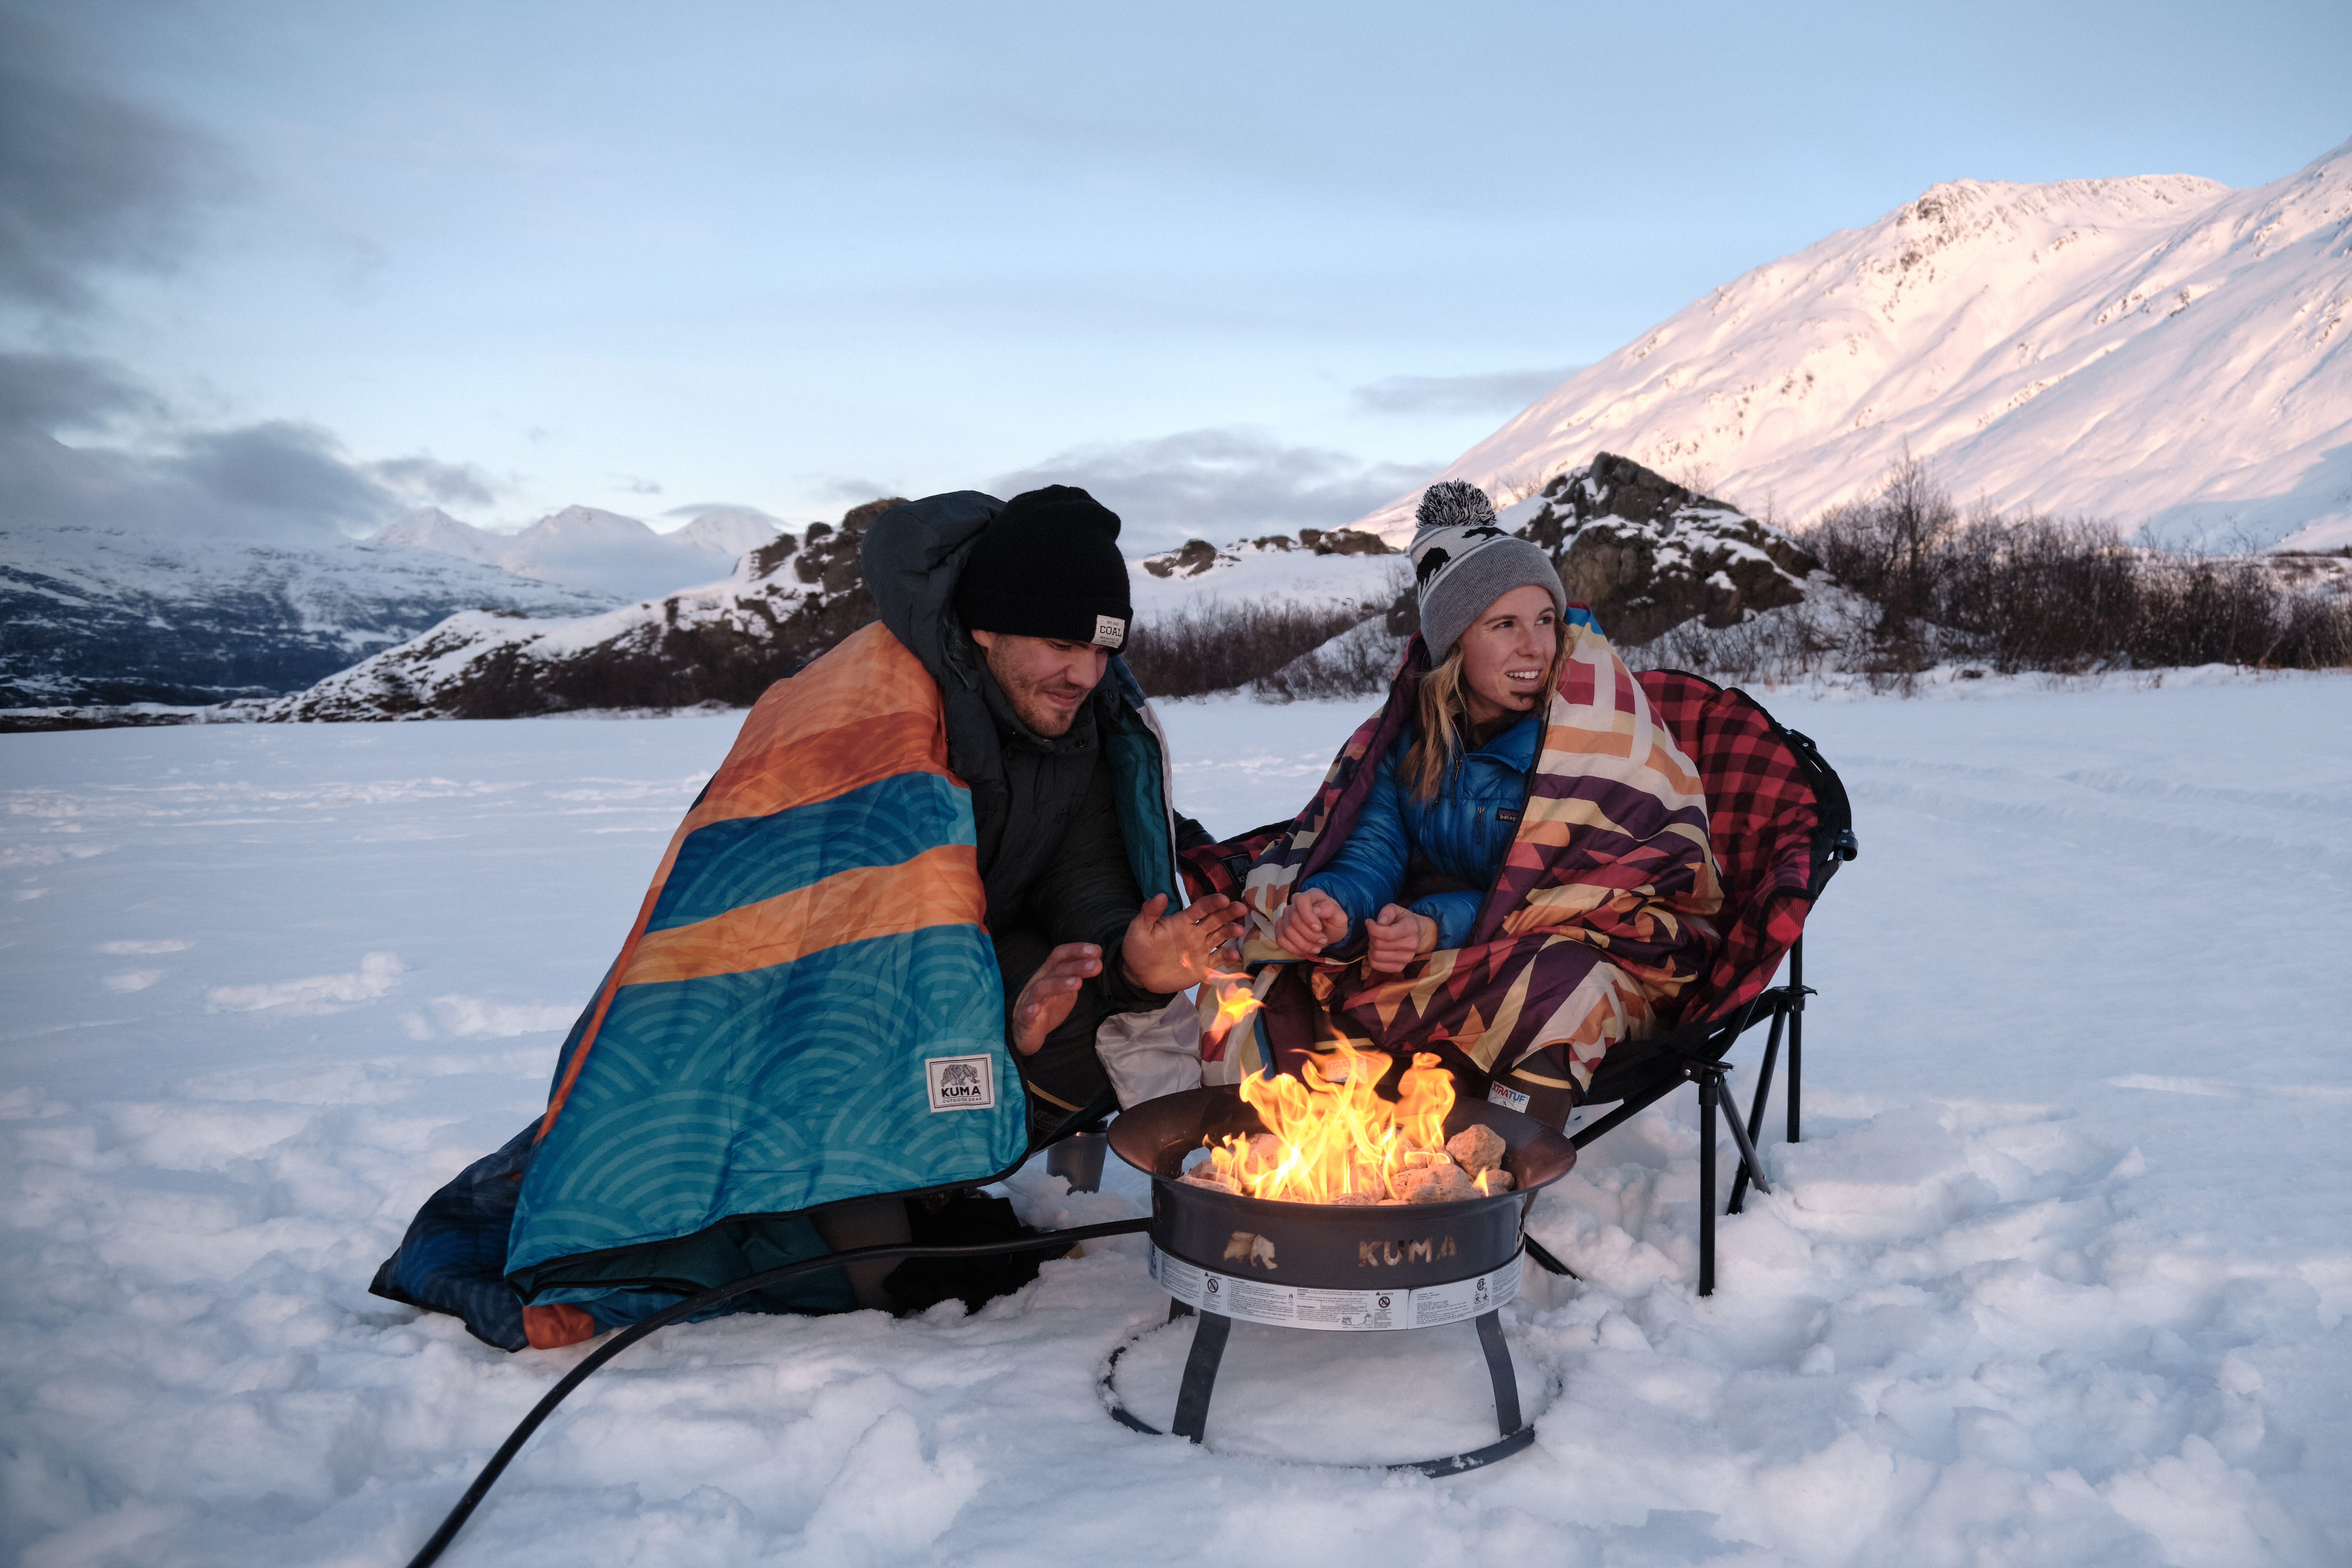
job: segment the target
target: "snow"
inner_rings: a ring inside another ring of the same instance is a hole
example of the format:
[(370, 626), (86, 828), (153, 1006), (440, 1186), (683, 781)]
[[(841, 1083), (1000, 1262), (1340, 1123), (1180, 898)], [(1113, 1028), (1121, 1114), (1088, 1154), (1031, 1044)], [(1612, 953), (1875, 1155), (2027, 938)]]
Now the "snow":
[[(1803, 523), (1827, 505), (1870, 490), (1907, 450), (1964, 504), (2100, 516), (2173, 543), (2286, 542), (2318, 551), (2352, 542), (2352, 355), (2344, 351), (2352, 324), (2352, 142), (2286, 178), (2245, 191), (2180, 174), (2027, 184), (1962, 180), (1937, 185), (1893, 213), (1746, 273), (1566, 381), (1433, 478), (1465, 478), (1510, 500), (1608, 449), (1763, 513)], [(1417, 489), (1358, 522), (1397, 542), (1408, 535)]]
[[(1987, 678), (1901, 701), (1816, 686), (1766, 694), (1777, 715), (1819, 740), (1853, 790), (1864, 857), (1837, 878), (1811, 926), (1804, 1142), (1766, 1134), (1772, 1194), (1721, 1222), (1718, 1293), (1696, 1298), (1696, 1114), (1686, 1099), (1612, 1132), (1538, 1204), (1532, 1228), (1585, 1279), (1532, 1279), (1508, 1321), (1537, 1445), (1496, 1468), (1445, 1481), (1287, 1462), (1415, 1458), (1484, 1440), (1490, 1416), (1469, 1330), (1354, 1336), (1237, 1327), (1203, 1450), (1113, 1426), (1096, 1382), (1125, 1340), (1121, 1396), (1164, 1419), (1187, 1326), (1166, 1329), (1135, 1237), (1095, 1245), (980, 1314), (732, 1319), (667, 1330), (590, 1381), (530, 1442), (446, 1563), (1027, 1563), (1047, 1558), (1255, 1563), (2336, 1563), (2352, 1554), (2352, 1230), (2346, 1226), (2346, 947), (2352, 864), (2352, 680), (2200, 672), (2084, 686)], [(725, 714), (643, 721), (173, 728), (0, 736), (0, 969), (9, 995), (0, 1096), (0, 1550), (26, 1564), (403, 1563), (515, 1421), (582, 1351), (504, 1354), (364, 1289), (422, 1198), (538, 1109), (559, 1035), (621, 938), (663, 844), (740, 721)], [(1365, 703), (1170, 703), (1181, 800), (1221, 832), (1294, 811)], [(1073, 1195), (1035, 1170), (1013, 1185), (1034, 1222), (1072, 1225), (1137, 1213), (1144, 1185), (1115, 1163), (1105, 1193)]]
[[(1139, 623), (1203, 608), (1213, 603), (1286, 603), (1303, 608), (1386, 608), (1412, 581), (1409, 560), (1402, 554), (1320, 554), (1277, 535), (1275, 541), (1237, 542), (1218, 549), (1213, 558), (1189, 568), (1171, 564), (1175, 551), (1128, 562), (1131, 605)], [(1155, 564), (1171, 567), (1165, 575), (1152, 569)]]

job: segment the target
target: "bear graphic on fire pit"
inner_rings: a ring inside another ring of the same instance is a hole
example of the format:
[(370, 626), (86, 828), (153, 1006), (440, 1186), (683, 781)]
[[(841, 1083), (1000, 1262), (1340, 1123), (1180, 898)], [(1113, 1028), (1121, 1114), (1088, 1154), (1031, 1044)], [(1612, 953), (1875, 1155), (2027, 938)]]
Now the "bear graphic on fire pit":
[(1270, 1270), (1277, 1268), (1276, 1245), (1269, 1237), (1247, 1232), (1236, 1231), (1232, 1234), (1223, 1252), (1224, 1261), (1240, 1261), (1263, 1267)]

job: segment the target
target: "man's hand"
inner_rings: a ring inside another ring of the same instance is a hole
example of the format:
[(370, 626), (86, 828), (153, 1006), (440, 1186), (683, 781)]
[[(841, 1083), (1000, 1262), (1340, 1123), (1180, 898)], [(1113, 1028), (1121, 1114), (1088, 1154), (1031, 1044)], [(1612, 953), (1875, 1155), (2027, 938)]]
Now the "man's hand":
[(1100, 971), (1100, 949), (1092, 943), (1067, 943), (1054, 948), (1022, 990), (1012, 1009), (1011, 1044), (1023, 1056), (1034, 1055), (1040, 1049), (1047, 1036), (1067, 1017), (1082, 983)]
[(1370, 969), (1382, 973), (1398, 973), (1415, 958), (1434, 950), (1439, 930), (1434, 921), (1392, 902), (1385, 907), (1368, 927)]
[(1297, 957), (1312, 957), (1347, 934), (1349, 921), (1345, 910), (1330, 896), (1319, 890), (1310, 889), (1293, 894), (1277, 921), (1275, 939), (1285, 951)]
[(1130, 923), (1122, 940), (1120, 963), (1127, 980), (1141, 991), (1169, 994), (1200, 984), (1217, 964), (1218, 950), (1241, 935), (1243, 905), (1223, 895), (1212, 895), (1181, 910), (1171, 910), (1167, 895), (1158, 895), (1146, 904)]

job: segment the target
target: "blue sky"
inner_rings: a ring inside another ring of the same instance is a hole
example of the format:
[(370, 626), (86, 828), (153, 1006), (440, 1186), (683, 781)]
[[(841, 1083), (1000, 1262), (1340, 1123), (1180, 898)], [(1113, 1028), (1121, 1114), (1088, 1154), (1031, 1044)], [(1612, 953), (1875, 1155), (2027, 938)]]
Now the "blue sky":
[(1138, 545), (1344, 521), (1454, 457), (1561, 376), (1746, 268), (1875, 217), (1941, 178), (2028, 180), (2185, 171), (2245, 185), (2283, 176), (2351, 135), (2352, 6), (2342, 5), (1610, 5), (499, 4), (79, 0), (6, 8), (0, 127), (0, 302), (1, 505), (33, 521), (103, 515), (135, 526), (352, 532), (424, 499), (478, 523), (509, 527), (573, 500), (675, 524), (701, 504), (747, 504), (802, 522), (874, 495), (1078, 479), (1127, 515)]

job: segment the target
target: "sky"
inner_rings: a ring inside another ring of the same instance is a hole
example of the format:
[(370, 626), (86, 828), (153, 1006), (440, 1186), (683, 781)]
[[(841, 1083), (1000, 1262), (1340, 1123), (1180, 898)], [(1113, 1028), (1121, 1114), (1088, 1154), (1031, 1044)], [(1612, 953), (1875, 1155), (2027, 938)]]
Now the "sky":
[(2284, 176), (2351, 134), (2352, 5), (2310, 3), (1948, 5), (1094, 4), (351, 4), (343, 0), (0, 1), (0, 525), (79, 522), (310, 540), (364, 533), (420, 503), (509, 530), (572, 502), (677, 527), (708, 505), (751, 505), (797, 526), (877, 495), (1083, 482), (1125, 517), (1133, 550), (1343, 522), (1420, 481), (1565, 376), (1742, 271), (1888, 212), (1936, 182), (2192, 173), (2246, 186)]

